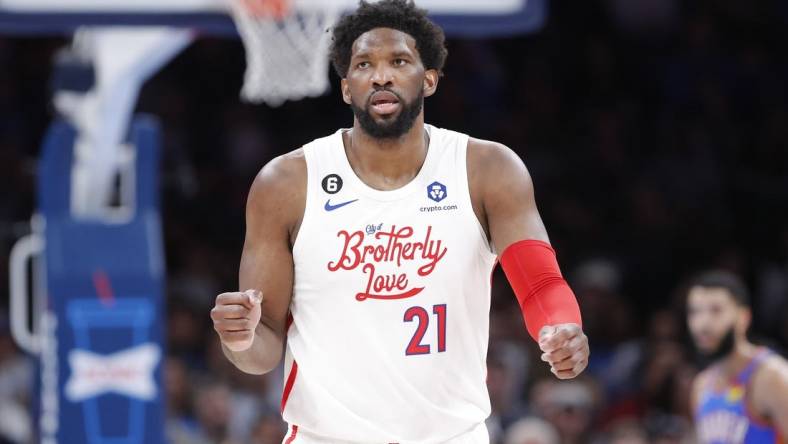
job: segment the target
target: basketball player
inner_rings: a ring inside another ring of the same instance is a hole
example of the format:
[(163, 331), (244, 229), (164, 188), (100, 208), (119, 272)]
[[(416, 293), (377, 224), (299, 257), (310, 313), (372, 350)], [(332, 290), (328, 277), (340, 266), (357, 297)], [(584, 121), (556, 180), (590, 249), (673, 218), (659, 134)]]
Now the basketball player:
[(699, 441), (705, 444), (751, 444), (782, 443), (781, 437), (788, 436), (788, 363), (771, 350), (753, 345), (745, 336), (751, 319), (748, 293), (744, 284), (737, 276), (725, 271), (709, 271), (696, 278), (689, 289), (687, 302), (688, 324), (696, 349), (711, 365), (694, 380), (692, 398)]
[(538, 341), (556, 377), (572, 378), (586, 368), (589, 352), (576, 299), (560, 274), (556, 258), (535, 205), (531, 179), (520, 158), (506, 147), (424, 123), (423, 99), (435, 93), (446, 55), (443, 32), (408, 0), (385, 0), (370, 4), (362, 2), (356, 12), (342, 19), (333, 30), (332, 62), (341, 79), (342, 97), (355, 114), (353, 125), (269, 162), (254, 180), (247, 203), (247, 230), (240, 268), (240, 288), (253, 290), (220, 294), (211, 315), (227, 356), (241, 371), (258, 374), (269, 372), (280, 362), (285, 347), (286, 381), (280, 409), (290, 427), (286, 443), (488, 443), (484, 422), (491, 409), (485, 383), (490, 299), (490, 275), (498, 257), (520, 301), (528, 331)]

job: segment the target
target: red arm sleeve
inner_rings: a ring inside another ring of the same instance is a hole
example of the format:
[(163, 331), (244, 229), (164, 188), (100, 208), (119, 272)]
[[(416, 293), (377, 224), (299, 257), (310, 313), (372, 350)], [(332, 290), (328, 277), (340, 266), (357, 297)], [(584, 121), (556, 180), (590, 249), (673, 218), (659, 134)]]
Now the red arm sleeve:
[(520, 304), (527, 330), (534, 339), (538, 342), (540, 329), (545, 326), (566, 323), (574, 323), (582, 326), (580, 310), (574, 294), (562, 276), (558, 265), (555, 252), (549, 244), (536, 240), (523, 240), (512, 244), (504, 250), (500, 257), (502, 267)]

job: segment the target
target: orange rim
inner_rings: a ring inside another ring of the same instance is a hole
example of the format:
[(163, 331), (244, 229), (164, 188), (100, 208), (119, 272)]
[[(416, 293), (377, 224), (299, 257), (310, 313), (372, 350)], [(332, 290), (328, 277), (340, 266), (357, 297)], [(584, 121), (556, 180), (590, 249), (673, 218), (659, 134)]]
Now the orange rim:
[(282, 19), (286, 17), (290, 14), (290, 0), (239, 0), (240, 3), (249, 14), (255, 17), (268, 17), (278, 19)]

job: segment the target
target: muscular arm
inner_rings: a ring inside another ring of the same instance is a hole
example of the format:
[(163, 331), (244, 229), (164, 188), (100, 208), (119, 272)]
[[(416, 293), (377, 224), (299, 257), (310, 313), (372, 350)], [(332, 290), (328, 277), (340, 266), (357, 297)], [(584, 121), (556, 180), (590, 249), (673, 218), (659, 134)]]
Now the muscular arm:
[(256, 327), (252, 347), (240, 352), (234, 352), (223, 346), (225, 354), (239, 369), (248, 373), (259, 374), (266, 373), (278, 365), (282, 356), (293, 283), (293, 260), (291, 247), (296, 235), (304, 211), (306, 186), (306, 165), (300, 150), (275, 159), (265, 166), (254, 180), (247, 202), (246, 215), (246, 232), (239, 272), (239, 290), (258, 289), (262, 291), (263, 298), (259, 323)]
[(756, 387), (755, 385), (754, 403), (756, 408), (771, 420), (775, 427), (779, 432), (781, 436), (788, 436), (788, 362), (780, 357), (772, 357), (764, 366), (755, 379)]
[(529, 172), (518, 156), (508, 148), (496, 143), (472, 139), (468, 148), (469, 180), (474, 202), (474, 210), (479, 218), (495, 250), (500, 254), (510, 245), (517, 241), (527, 239), (541, 240), (549, 243), (547, 232), (536, 207), (532, 182)]
[(574, 295), (561, 275), (553, 249), (549, 245), (547, 233), (536, 206), (531, 178), (524, 164), (516, 154), (503, 145), (471, 138), (468, 148), (468, 161), (469, 181), (474, 209), (486, 231), (489, 239), (501, 259), (501, 264), (522, 308), (527, 329), (543, 351), (542, 360), (549, 363), (554, 374), (561, 379), (576, 377), (587, 366), (589, 353), (588, 340), (581, 330), (579, 309)]

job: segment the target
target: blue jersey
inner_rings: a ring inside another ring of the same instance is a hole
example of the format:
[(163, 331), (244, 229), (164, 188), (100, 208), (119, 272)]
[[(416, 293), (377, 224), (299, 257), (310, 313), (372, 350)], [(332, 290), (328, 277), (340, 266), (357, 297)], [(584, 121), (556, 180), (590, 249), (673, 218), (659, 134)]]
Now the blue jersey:
[(758, 368), (773, 352), (763, 348), (750, 362), (746, 367), (735, 379), (719, 384), (723, 377), (717, 369), (712, 369), (710, 377), (702, 388), (699, 397), (699, 402), (696, 412), (696, 422), (699, 442), (703, 444), (763, 444), (784, 443), (776, 428), (754, 418), (748, 405), (747, 391), (750, 386), (753, 375)]

